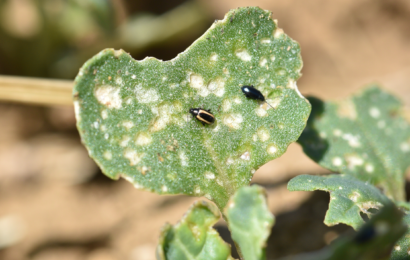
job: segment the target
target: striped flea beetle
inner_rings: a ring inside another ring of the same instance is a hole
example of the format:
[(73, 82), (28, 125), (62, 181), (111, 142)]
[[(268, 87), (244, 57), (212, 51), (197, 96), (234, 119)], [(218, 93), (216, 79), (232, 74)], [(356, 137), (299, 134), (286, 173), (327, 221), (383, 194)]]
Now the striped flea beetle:
[(205, 110), (199, 107), (200, 108), (191, 108), (189, 111), (189, 113), (191, 113), (193, 117), (200, 121), (203, 125), (207, 124), (209, 125), (214, 123), (215, 122), (215, 118), (213, 114), (211, 112), (209, 108), (209, 110)]

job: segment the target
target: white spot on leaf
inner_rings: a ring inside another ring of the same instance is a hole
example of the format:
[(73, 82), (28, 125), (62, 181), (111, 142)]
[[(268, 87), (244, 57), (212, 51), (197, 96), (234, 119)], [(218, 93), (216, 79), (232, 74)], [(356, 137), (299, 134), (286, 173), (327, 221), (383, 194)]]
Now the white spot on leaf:
[(341, 158), (339, 157), (335, 157), (332, 159), (332, 163), (334, 166), (338, 166), (337, 167), (342, 165), (342, 163), (343, 163)]
[(179, 101), (175, 101), (172, 105), (167, 103), (163, 104), (158, 107), (157, 111), (153, 112), (158, 115), (157, 116), (152, 124), (151, 128), (150, 126), (150, 131), (158, 131), (164, 129), (168, 124), (173, 123), (183, 125), (184, 122), (185, 124), (186, 119), (186, 115), (181, 118), (179, 115), (175, 115), (182, 111), (182, 106), (180, 102)]
[(211, 61), (217, 61), (218, 59), (218, 55), (215, 53), (213, 53), (210, 58)]
[(276, 58), (273, 54), (270, 58), (272, 62), (274, 62)]
[(277, 147), (274, 145), (272, 144), (267, 147), (267, 152), (270, 154), (275, 154), (277, 150)]
[(374, 107), (372, 107), (369, 109), (369, 113), (371, 117), (376, 118), (380, 116), (380, 112), (378, 108)]
[(203, 97), (205, 97), (210, 94), (210, 93), (207, 87), (204, 86), (204, 82), (203, 78), (199, 75), (195, 74), (191, 74), (189, 78), (190, 84), (191, 87), (198, 90), (198, 94)]
[(269, 131), (264, 127), (260, 127), (257, 131), (258, 136), (261, 141), (264, 142), (268, 140), (269, 140), (270, 136)]
[(266, 99), (266, 102), (270, 104), (267, 107), (267, 109), (270, 109), (272, 107), (275, 109), (280, 105), (281, 101), (281, 99), (279, 98), (276, 98), (272, 99)]
[(115, 81), (117, 85), (122, 86), (123, 85), (123, 81), (122, 77), (116, 77)]
[(218, 178), (217, 177), (216, 181), (218, 185), (223, 186), (223, 181)]
[(181, 165), (185, 167), (188, 166), (188, 159), (186, 155), (185, 156), (185, 152), (181, 151), (180, 153), (179, 151), (179, 157), (181, 161)]
[(236, 54), (237, 57), (246, 62), (251, 61), (252, 57), (246, 50), (242, 49), (238, 50), (237, 50), (235, 54)]
[(263, 67), (266, 65), (267, 61), (267, 59), (263, 57), (262, 57), (259, 63), (260, 66)]
[(249, 161), (250, 159), (250, 154), (248, 151), (246, 152), (239, 157), (243, 160)]
[(107, 85), (96, 88), (94, 94), (99, 103), (111, 109), (111, 108), (115, 108), (117, 109), (121, 108), (122, 104), (122, 101), (119, 94), (121, 88), (117, 88), (109, 85)]
[(334, 129), (333, 132), (334, 135), (337, 136), (341, 136), (342, 135), (342, 131), (339, 129)]
[(125, 98), (124, 102), (128, 105), (130, 105), (132, 103), (133, 99), (130, 97), (126, 97), (128, 98)]
[(144, 146), (149, 145), (152, 141), (152, 139), (149, 133), (144, 132), (140, 132), (142, 133), (137, 134), (135, 144), (140, 146)]
[(221, 78), (217, 78), (217, 79), (211, 81), (208, 85), (208, 90), (213, 93), (217, 96), (222, 97), (225, 92), (225, 87), (224, 89), (225, 84), (225, 80)]
[(138, 84), (134, 89), (134, 92), (139, 103), (141, 103), (146, 104), (155, 102), (159, 100), (159, 96), (156, 90), (154, 89), (149, 89), (143, 88), (142, 84)]
[(404, 142), (400, 144), (400, 147), (401, 151), (405, 152), (409, 152), (410, 151), (410, 147), (409, 143)]
[(205, 172), (204, 176), (206, 177), (204, 178), (211, 180), (211, 179), (215, 179), (215, 174), (211, 172), (207, 171), (208, 172)]
[(267, 44), (271, 43), (271, 40), (268, 38), (263, 38), (265, 39), (261, 39), (261, 43), (263, 44)]
[(267, 114), (266, 110), (261, 107), (259, 107), (256, 109), (256, 113), (259, 117), (263, 117), (267, 115)]
[(135, 151), (130, 149), (128, 149), (124, 151), (124, 157), (128, 159), (130, 161), (130, 165), (133, 166), (138, 164), (141, 160), (143, 156), (143, 154), (139, 154)]
[(231, 108), (231, 101), (229, 99), (225, 99), (222, 103), (222, 111), (224, 112), (228, 112)]
[(278, 38), (284, 34), (284, 33), (283, 29), (279, 28), (278, 28), (274, 31), (273, 36), (274, 34), (274, 38)]
[(369, 173), (372, 173), (374, 170), (374, 166), (371, 164), (367, 163), (365, 166), (365, 170)]
[(363, 165), (364, 161), (363, 159), (355, 155), (347, 155), (349, 156), (345, 156), (345, 161), (346, 159), (348, 169), (353, 170), (354, 170), (356, 166), (360, 166)]
[(345, 134), (343, 134), (342, 137), (344, 140), (348, 141), (348, 144), (352, 147), (360, 147), (361, 145), (361, 143), (359, 141), (360, 137), (358, 136), (359, 135), (355, 136), (349, 133)]
[(229, 157), (226, 162), (227, 165), (230, 165), (234, 163), (234, 160), (230, 157)]
[(105, 151), (103, 155), (104, 158), (108, 160), (111, 160), (112, 158), (112, 153), (109, 151)]
[(107, 109), (106, 111), (105, 109), (101, 111), (101, 115), (102, 119), (104, 119), (108, 118), (108, 114)]
[(353, 201), (353, 202), (357, 202), (357, 201), (360, 196), (360, 195), (359, 193), (355, 191), (356, 192), (353, 192), (350, 196), (349, 194), (349, 199)]
[(134, 123), (130, 121), (124, 121), (122, 124), (127, 130), (131, 129), (134, 125)]
[(127, 143), (132, 139), (128, 136), (124, 136), (122, 140), (120, 142), (120, 146), (125, 147), (129, 144)]
[(194, 191), (196, 194), (200, 194), (201, 192), (201, 190), (199, 186), (195, 186)]
[(204, 82), (203, 78), (199, 75), (195, 74), (191, 74), (189, 79), (190, 83), (190, 86), (195, 89), (198, 89), (203, 88), (204, 84)]
[(347, 99), (346, 99), (339, 102), (339, 106), (337, 112), (340, 117), (343, 117), (348, 118), (352, 120), (354, 120), (357, 118), (357, 114), (356, 109), (354, 104), (351, 100)]
[(240, 125), (243, 121), (242, 115), (240, 114), (228, 114), (223, 117), (223, 123), (229, 127), (231, 128), (238, 129), (240, 128)]

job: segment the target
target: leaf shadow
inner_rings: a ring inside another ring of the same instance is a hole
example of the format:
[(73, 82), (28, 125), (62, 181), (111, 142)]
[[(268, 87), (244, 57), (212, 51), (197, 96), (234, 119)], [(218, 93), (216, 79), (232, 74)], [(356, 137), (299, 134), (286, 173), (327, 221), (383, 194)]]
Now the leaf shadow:
[(305, 201), (302, 205), (292, 211), (283, 213), (275, 216), (275, 225), (272, 227), (271, 234), (267, 242), (267, 259), (276, 259), (280, 257), (295, 255), (302, 253), (319, 250), (324, 247), (341, 234), (348, 232), (353, 232), (353, 229), (347, 225), (341, 224), (330, 227), (326, 226), (323, 222), (324, 217), (328, 208), (329, 200), (329, 194), (321, 191), (314, 191), (309, 199)]
[(307, 124), (301, 135), (297, 141), (298, 143), (302, 145), (304, 153), (312, 159), (317, 162), (318, 162), (322, 159), (329, 147), (328, 141), (321, 137), (319, 131), (316, 129), (315, 124), (316, 121), (321, 119), (322, 115), (324, 112), (324, 102), (318, 98), (310, 96), (312, 97), (307, 97), (312, 107), (311, 113), (308, 119)]

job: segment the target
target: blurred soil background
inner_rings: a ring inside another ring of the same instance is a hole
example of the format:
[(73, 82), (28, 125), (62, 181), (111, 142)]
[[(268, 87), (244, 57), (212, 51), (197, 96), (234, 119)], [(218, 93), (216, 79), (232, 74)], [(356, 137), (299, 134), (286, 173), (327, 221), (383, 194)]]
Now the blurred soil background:
[[(0, 5), (0, 74), (7, 75), (73, 80), (83, 62), (106, 47), (122, 48), (136, 59), (152, 56), (164, 60), (171, 59), (184, 50), (211, 25), (215, 19), (221, 19), (228, 10), (241, 6), (256, 5), (273, 12), (273, 17), (289, 36), (300, 43), (304, 62), (303, 75), (298, 82), (299, 90), (306, 95), (313, 95), (323, 99), (342, 99), (370, 83), (377, 82), (404, 101), (407, 117), (410, 106), (410, 2), (406, 0), (285, 0), (200, 0), (196, 1), (172, 0), (142, 1), (124, 0), (1, 0)], [(51, 259), (68, 260), (74, 259), (95, 260), (155, 260), (155, 248), (162, 225), (166, 222), (176, 223), (196, 198), (181, 196), (161, 196), (136, 189), (124, 180), (113, 181), (104, 176), (89, 157), (78, 136), (72, 106), (47, 106), (0, 102), (0, 260), (47, 260)], [(326, 227), (323, 223), (329, 197), (325, 192), (290, 192), (285, 188), (289, 179), (300, 174), (323, 174), (327, 172), (306, 157), (298, 144), (292, 144), (284, 156), (263, 166), (255, 175), (253, 181), (267, 188), (270, 209), (277, 218), (268, 247), (268, 259), (320, 249), (340, 234), (350, 229), (345, 226)], [(216, 227), (224, 237), (228, 232), (222, 221)]]

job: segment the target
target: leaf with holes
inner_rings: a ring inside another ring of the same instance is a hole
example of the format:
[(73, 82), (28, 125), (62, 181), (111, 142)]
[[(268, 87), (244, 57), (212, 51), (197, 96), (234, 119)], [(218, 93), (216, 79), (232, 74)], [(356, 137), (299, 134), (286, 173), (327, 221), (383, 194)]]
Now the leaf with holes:
[(231, 232), (232, 238), (239, 247), (242, 256), (247, 260), (257, 260), (266, 259), (264, 248), (274, 222), (274, 218), (267, 206), (265, 190), (261, 187), (254, 185), (253, 186), (240, 188), (230, 200), (224, 211), (228, 222), (228, 226)]
[(298, 141), (303, 147), (305, 153), (322, 166), (333, 171), (354, 176), (359, 179), (373, 184), (381, 188), (387, 196), (399, 201), (404, 199), (404, 175), (406, 168), (410, 166), (410, 125), (401, 115), (401, 104), (396, 98), (375, 86), (371, 86), (353, 97), (340, 102), (323, 102), (314, 98), (310, 98), (312, 105), (312, 113), (308, 121), (308, 125)]
[[(138, 62), (125, 52), (106, 49), (85, 63), (76, 79), (73, 92), (77, 124), (81, 137), (91, 156), (98, 164), (106, 175), (115, 179), (123, 177), (139, 188), (163, 194), (183, 194), (206, 197), (214, 201), (222, 209), (230, 197), (241, 186), (248, 185), (254, 172), (265, 163), (282, 155), (290, 143), (296, 141), (305, 126), (310, 110), (310, 104), (299, 92), (296, 85), (302, 65), (299, 45), (280, 30), (269, 12), (254, 7), (231, 10), (222, 21), (215, 22), (209, 30), (185, 51), (172, 60), (164, 62), (151, 57)], [(210, 125), (202, 125), (198, 118), (207, 119), (201, 115), (196, 119), (189, 114), (190, 109), (200, 107), (212, 112), (216, 121)], [(242, 85), (253, 85), (260, 90), (272, 108), (264, 102), (247, 98), (241, 91)]]
[(179, 260), (183, 259), (202, 260), (233, 260), (230, 254), (231, 252), (230, 246), (223, 241), (216, 230), (211, 227), (220, 219), (220, 214), (217, 207), (214, 205), (201, 200), (194, 203), (194, 204), (177, 225), (173, 226), (166, 224), (161, 233), (159, 244), (157, 247), (157, 259), (166, 260)]
[(391, 201), (375, 187), (369, 183), (365, 183), (352, 176), (346, 175), (312, 176), (314, 175), (301, 175), (292, 179), (288, 184), (288, 189), (291, 191), (308, 191), (319, 190), (328, 191), (330, 194), (330, 200), (329, 207), (324, 222), (326, 225), (331, 226), (341, 223), (349, 225), (356, 229), (364, 223), (360, 213), (361, 212), (370, 216), (373, 209), (378, 209)]
[(407, 227), (402, 220), (402, 212), (392, 203), (388, 203), (380, 211), (358, 230), (358, 232), (352, 235), (345, 235), (339, 238), (327, 247), (319, 251), (299, 256), (293, 256), (289, 258), (281, 259), (282, 260), (334, 260), (357, 259), (363, 260), (388, 259), (391, 253), (391, 259), (408, 259), (408, 255), (403, 258), (395, 258), (394, 256), (397, 246), (393, 246), (405, 232)]

